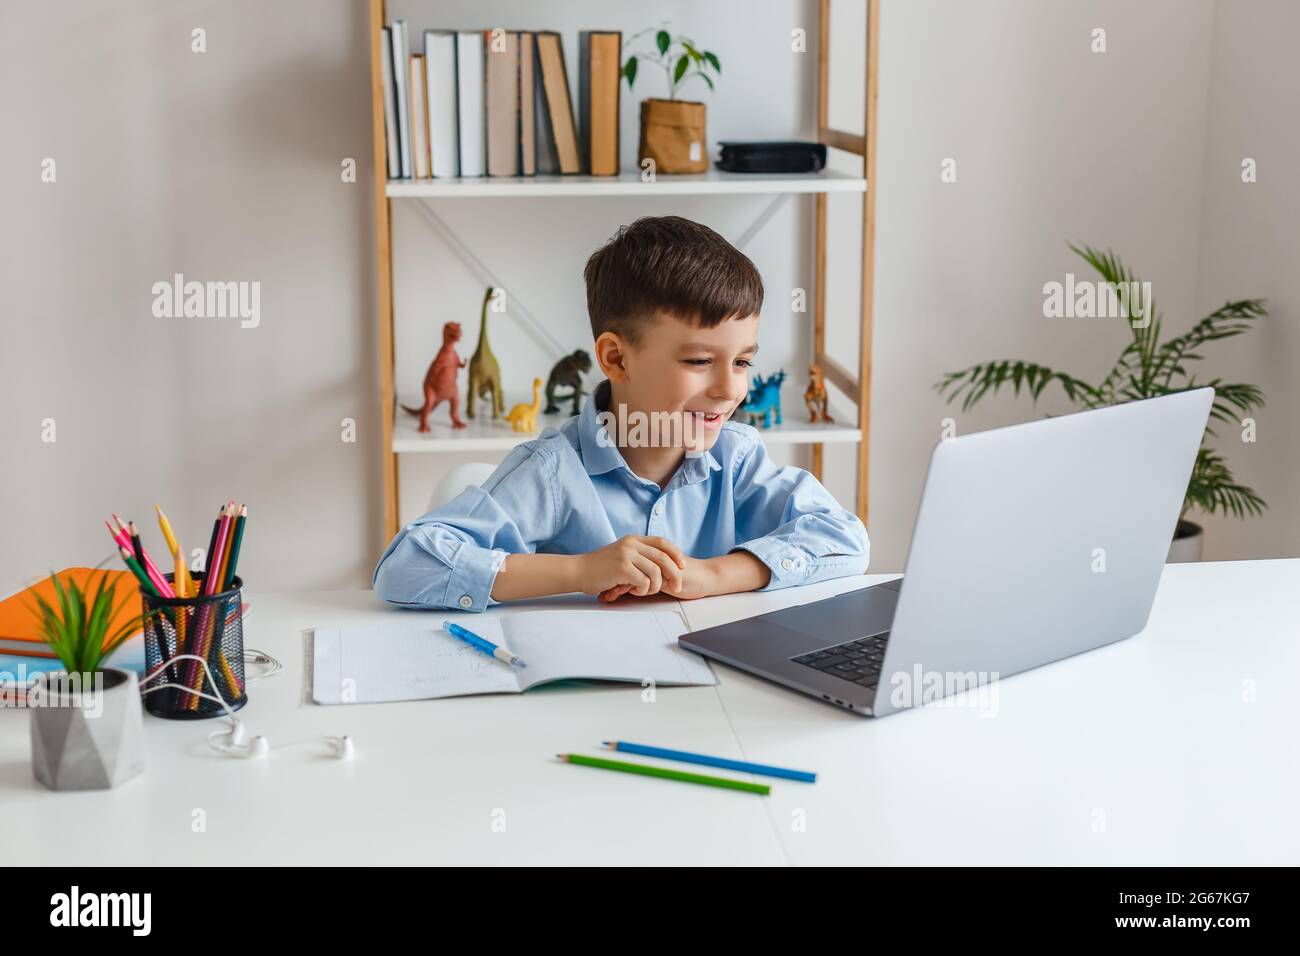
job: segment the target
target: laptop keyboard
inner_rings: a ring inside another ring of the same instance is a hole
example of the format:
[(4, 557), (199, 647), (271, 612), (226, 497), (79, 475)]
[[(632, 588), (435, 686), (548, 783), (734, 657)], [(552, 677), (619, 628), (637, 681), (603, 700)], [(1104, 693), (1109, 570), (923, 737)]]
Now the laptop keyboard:
[(845, 643), (831, 646), (792, 658), (793, 662), (801, 664), (822, 672), (865, 687), (875, 687), (879, 681), (885, 649), (890, 631), (880, 633)]

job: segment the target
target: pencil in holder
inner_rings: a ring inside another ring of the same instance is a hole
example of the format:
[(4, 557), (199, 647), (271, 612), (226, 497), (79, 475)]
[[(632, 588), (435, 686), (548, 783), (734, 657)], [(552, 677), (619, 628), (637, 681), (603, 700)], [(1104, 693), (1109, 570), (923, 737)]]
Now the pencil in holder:
[[(217, 594), (187, 598), (168, 598), (141, 590), (145, 616), (145, 655), (147, 675), (164, 668), (144, 686), (144, 707), (152, 715), (170, 719), (202, 719), (226, 714), (226, 709), (215, 698), (223, 698), (233, 711), (247, 703), (242, 626), (242, 580), (236, 575), (230, 588)], [(175, 660), (179, 655), (194, 654), (207, 662), (206, 670), (196, 659)], [(201, 592), (204, 572), (191, 573)], [(163, 575), (172, 584), (174, 574)]]

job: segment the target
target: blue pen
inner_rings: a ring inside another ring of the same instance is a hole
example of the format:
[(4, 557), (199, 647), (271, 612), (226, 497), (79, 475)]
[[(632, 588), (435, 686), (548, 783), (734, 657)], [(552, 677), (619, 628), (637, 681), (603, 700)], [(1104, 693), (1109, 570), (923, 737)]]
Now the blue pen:
[(525, 663), (509, 651), (466, 629), (450, 621), (444, 621), (443, 626), (448, 632), (466, 642), (480, 651), (513, 666), (526, 667)]
[(722, 758), (637, 744), (621, 741), (601, 741), (606, 746), (617, 751), (691, 763), (744, 772), (812, 783), (817, 779), (815, 773)]

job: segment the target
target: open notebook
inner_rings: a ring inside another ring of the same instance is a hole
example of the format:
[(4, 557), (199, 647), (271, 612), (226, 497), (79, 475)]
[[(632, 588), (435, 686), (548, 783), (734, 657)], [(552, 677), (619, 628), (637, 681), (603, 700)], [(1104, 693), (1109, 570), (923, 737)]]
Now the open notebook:
[(718, 681), (703, 658), (681, 649), (676, 639), (687, 630), (677, 614), (665, 612), (617, 611), (531, 611), (498, 616), (455, 616), (455, 620), (481, 636), (511, 651), (528, 665), (524, 668), (514, 668), (472, 647), (441, 629), (444, 613), (411, 615), (416, 622), (364, 628), (317, 628), (314, 632), (313, 667), (313, 700), (319, 704), (364, 703), (440, 698), (488, 693), (518, 693), (543, 683), (569, 679), (590, 679), (640, 683), (649, 680), (661, 685), (712, 685)]

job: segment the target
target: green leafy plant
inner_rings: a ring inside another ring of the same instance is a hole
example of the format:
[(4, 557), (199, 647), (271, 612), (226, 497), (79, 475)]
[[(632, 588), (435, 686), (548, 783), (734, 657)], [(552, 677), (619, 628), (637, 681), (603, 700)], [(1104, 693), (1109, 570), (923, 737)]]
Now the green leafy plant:
[(110, 624), (130, 600), (138, 599), (136, 590), (131, 588), (121, 602), (115, 604), (116, 582), (107, 585), (109, 574), (104, 570), (91, 594), (75, 581), (62, 582), (56, 573), (52, 575), (58, 608), (39, 594), (35, 595), (41, 620), (42, 637), (60, 659), (68, 673), (90, 674), (100, 670), (104, 659), (142, 626), (147, 616), (139, 615), (124, 621), (109, 633)]
[(647, 28), (629, 38), (623, 45), (625, 50), (646, 34), (654, 33), (654, 49), (649, 52), (630, 53), (621, 72), (631, 91), (638, 73), (638, 63), (642, 61), (664, 69), (668, 88), (669, 100), (675, 100), (679, 89), (691, 78), (700, 77), (712, 91), (714, 86), (709, 70), (717, 77), (721, 71), (719, 58), (711, 51), (701, 51), (692, 39), (680, 36), (671, 36), (666, 29)]
[[(1160, 342), (1161, 321), (1152, 301), (1144, 303), (1145, 308), (1130, 309), (1130, 299), (1122, 290), (1134, 288), (1135, 278), (1114, 253), (1070, 245), (1117, 293), (1117, 298), (1134, 336), (1099, 385), (1056, 370), (1024, 360), (1004, 360), (982, 363), (947, 374), (934, 386), (950, 403), (961, 397), (964, 412), (988, 394), (995, 394), (1005, 385), (1011, 386), (1018, 397), (1023, 386), (1035, 404), (1046, 386), (1055, 382), (1071, 402), (1085, 410), (1209, 386), (1217, 390), (1209, 418), (1236, 426), (1241, 418), (1264, 406), (1264, 395), (1256, 385), (1227, 383), (1217, 378), (1198, 382), (1189, 365), (1204, 358), (1199, 350), (1207, 343), (1240, 335), (1252, 328), (1252, 321), (1267, 314), (1264, 299), (1246, 299), (1228, 302), (1196, 323), (1187, 333)], [(1180, 514), (1181, 519), (1193, 506), (1207, 514), (1222, 512), (1239, 518), (1261, 514), (1266, 505), (1253, 489), (1237, 482), (1221, 455), (1203, 444), (1199, 451)], [(1207, 425), (1206, 434), (1217, 438), (1212, 426)]]

